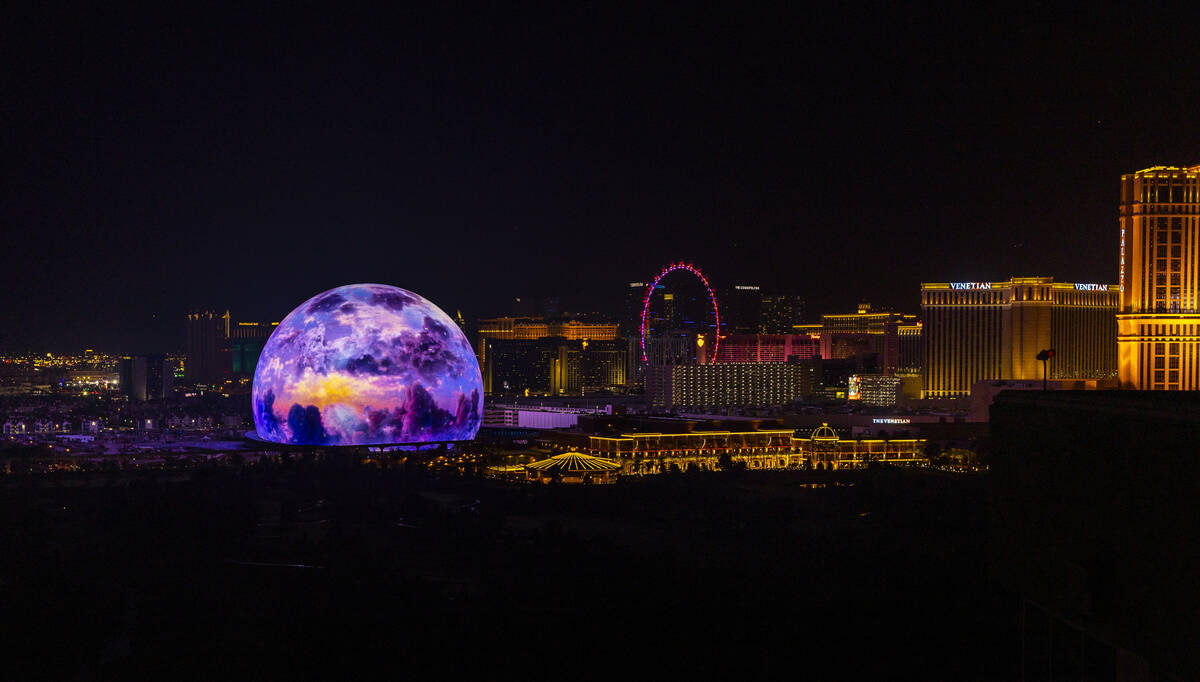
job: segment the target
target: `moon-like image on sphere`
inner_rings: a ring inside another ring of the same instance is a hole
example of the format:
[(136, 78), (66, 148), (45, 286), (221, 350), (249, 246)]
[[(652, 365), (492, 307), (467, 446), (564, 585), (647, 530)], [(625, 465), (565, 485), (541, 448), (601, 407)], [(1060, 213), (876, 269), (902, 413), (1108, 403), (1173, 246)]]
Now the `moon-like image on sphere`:
[(473, 439), (482, 420), (482, 381), (477, 359), (464, 333), (441, 309), (421, 296), (401, 288), (377, 284), (353, 284), (332, 289), (311, 298), (291, 312), (277, 327), (264, 347), (255, 372), (252, 394), (253, 415), (258, 436), (267, 441), (291, 444), (322, 445), (394, 444)]

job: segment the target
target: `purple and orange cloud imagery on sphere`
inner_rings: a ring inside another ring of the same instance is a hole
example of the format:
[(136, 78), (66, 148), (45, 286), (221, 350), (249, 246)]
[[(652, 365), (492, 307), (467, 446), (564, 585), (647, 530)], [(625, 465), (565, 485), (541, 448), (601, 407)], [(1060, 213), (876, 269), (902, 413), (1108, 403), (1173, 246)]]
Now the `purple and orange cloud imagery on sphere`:
[(388, 444), (467, 440), (474, 438), (482, 421), (483, 387), (478, 362), (464, 333), (440, 308), (419, 295), (397, 287), (378, 284), (353, 284), (326, 291), (302, 303), (279, 324), (262, 351), (255, 374), (252, 394), (253, 414), (258, 437), (271, 442), (304, 445), (343, 445)]

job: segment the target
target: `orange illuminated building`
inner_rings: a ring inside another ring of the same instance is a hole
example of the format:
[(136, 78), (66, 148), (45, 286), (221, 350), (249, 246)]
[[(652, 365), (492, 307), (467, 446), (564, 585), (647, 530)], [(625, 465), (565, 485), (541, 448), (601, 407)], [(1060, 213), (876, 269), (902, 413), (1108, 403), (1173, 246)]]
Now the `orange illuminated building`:
[(973, 385), (984, 380), (1041, 380), (1044, 369), (1036, 357), (1041, 349), (1056, 349), (1054, 360), (1046, 367), (1048, 379), (1111, 380), (1116, 372), (1116, 315), (1119, 287), (1107, 284), (1054, 282), (1051, 277), (1015, 277), (1003, 282), (922, 283), (923, 398), (955, 398), (969, 396)]
[(1120, 308), (1118, 318), (1119, 381), (1122, 388), (1149, 390), (1200, 390), (1200, 165), (1188, 167), (1155, 166), (1121, 177), (1120, 234)]
[(860, 467), (872, 462), (911, 464), (924, 463), (926, 439), (843, 439), (825, 423), (806, 437), (797, 437), (793, 430), (725, 431), (697, 431), (682, 433), (628, 433), (615, 437), (590, 435), (587, 451), (620, 464), (623, 474), (647, 473), (664, 470), (672, 464), (684, 469), (693, 464), (703, 469), (718, 469), (723, 455), (735, 462), (743, 462), (750, 469), (800, 468), (806, 466), (838, 469)]
[(575, 341), (591, 341), (614, 340), (618, 338), (618, 324), (610, 322), (596, 322), (573, 319), (565, 320), (556, 319), (517, 317), (498, 317), (478, 320), (476, 351), (482, 366), (485, 360), (485, 341), (489, 339), (522, 340), (533, 340), (551, 337), (559, 337)]

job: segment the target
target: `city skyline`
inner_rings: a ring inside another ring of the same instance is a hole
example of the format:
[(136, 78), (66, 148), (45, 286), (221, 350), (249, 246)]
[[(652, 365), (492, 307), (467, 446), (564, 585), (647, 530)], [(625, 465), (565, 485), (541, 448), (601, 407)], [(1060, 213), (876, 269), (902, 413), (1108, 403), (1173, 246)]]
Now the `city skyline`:
[[(865, 16), (698, 13), (629, 16), (568, 9), (535, 18), (449, 9), (411, 17), (400, 26), (325, 17), (134, 15), (28, 15), (9, 24), (4, 206), (9, 238), (0, 267), (9, 277), (2, 303), (6, 348), (177, 350), (181, 316), (195, 307), (231, 307), (245, 320), (278, 320), (295, 301), (347, 283), (378, 282), (410, 288), (469, 318), (501, 314), (509, 297), (545, 294), (574, 298), (576, 308), (597, 309), (623, 283), (648, 278), (667, 261), (692, 261), (723, 283), (747, 281), (805, 297), (811, 311), (847, 310), (861, 299), (899, 310), (916, 310), (920, 283), (1048, 274), (1063, 282), (1115, 282), (1119, 175), (1158, 164), (1195, 164), (1200, 144), (1193, 118), (1198, 96), (1188, 37), (1165, 19), (1144, 18), (1129, 11), (1003, 15), (885, 10)], [(1156, 93), (1147, 107), (1136, 93)]]
[(602, 5), (441, 3), (357, 14), (354, 7), (35, 5), (10, 9), (0, 30), (0, 274), (0, 535), (5, 679), (353, 679), (430, 673), (435, 679), (578, 678), (691, 679), (1200, 680), (1200, 581), (1196, 581), (1196, 436), (1200, 421), (1200, 56), (1190, 23), (1163, 7), (957, 4)]

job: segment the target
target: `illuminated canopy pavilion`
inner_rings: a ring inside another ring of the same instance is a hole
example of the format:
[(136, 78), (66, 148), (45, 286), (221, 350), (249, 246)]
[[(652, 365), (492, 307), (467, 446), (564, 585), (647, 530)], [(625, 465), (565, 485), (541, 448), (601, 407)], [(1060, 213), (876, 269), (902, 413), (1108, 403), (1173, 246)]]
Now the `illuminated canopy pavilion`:
[(569, 452), (525, 465), (529, 480), (548, 482), (558, 476), (563, 483), (581, 483), (586, 481), (598, 483), (609, 483), (614, 481), (620, 469), (620, 465), (612, 460), (576, 452)]

